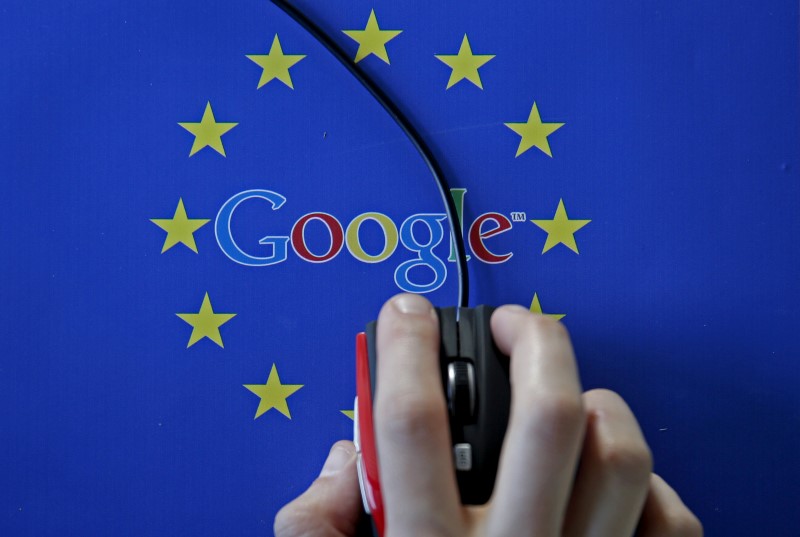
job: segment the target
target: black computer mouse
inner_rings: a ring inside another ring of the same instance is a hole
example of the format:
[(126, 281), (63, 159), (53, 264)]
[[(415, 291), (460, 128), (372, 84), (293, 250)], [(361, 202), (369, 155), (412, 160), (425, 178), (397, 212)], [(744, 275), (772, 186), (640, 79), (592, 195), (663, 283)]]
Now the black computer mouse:
[[(453, 457), (453, 467), (462, 503), (466, 505), (482, 505), (491, 498), (510, 407), (509, 358), (498, 350), (491, 335), (490, 320), (494, 307), (479, 306), (474, 308), (436, 308), (440, 326), (440, 373), (447, 406)], [(356, 446), (358, 474), (365, 511), (371, 518), (373, 531), (380, 536), (384, 528), (384, 513), (373, 430), (372, 407), (376, 385), (377, 358), (376, 335), (377, 322), (373, 321), (367, 325), (365, 332), (358, 334), (356, 342), (357, 394), (355, 407), (354, 440)]]

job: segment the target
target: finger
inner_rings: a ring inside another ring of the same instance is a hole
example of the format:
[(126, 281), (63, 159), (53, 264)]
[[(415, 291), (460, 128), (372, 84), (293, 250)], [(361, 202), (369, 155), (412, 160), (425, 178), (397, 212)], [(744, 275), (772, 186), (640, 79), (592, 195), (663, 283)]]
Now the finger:
[(420, 296), (407, 294), (395, 297), (384, 306), (379, 316), (377, 327), (377, 385), (375, 397), (375, 427), (382, 493), (386, 512), (387, 527), (399, 535), (414, 535), (431, 534), (461, 520), (461, 508), (454, 476), (447, 417), (439, 363), (439, 326), (437, 316), (430, 303)]
[(512, 399), (510, 416), (493, 495), (489, 525), (496, 534), (520, 535), (519, 528), (526, 528), (529, 535), (546, 536), (559, 536), (581, 444), (585, 424), (579, 380), (571, 343), (563, 325), (541, 315), (535, 315), (518, 306), (506, 306), (495, 311), (490, 322), (497, 346), (511, 358), (510, 370)]
[(285, 506), (277, 513), (274, 524), (274, 534), (278, 537), (341, 537), (354, 535), (362, 509), (355, 460), (355, 446), (350, 441), (341, 441), (334, 444), (324, 465), (321, 474), (301, 496)]
[(658, 475), (651, 474), (649, 492), (646, 500), (637, 534), (637, 537), (703, 537), (703, 527), (699, 520), (682, 501), (676, 492)]
[(652, 457), (635, 417), (627, 405), (619, 395), (607, 390), (592, 390), (583, 395), (587, 418), (587, 425), (579, 469), (566, 515), (563, 536), (568, 537), (580, 537), (614, 535), (622, 537), (634, 534), (647, 495), (652, 467)]

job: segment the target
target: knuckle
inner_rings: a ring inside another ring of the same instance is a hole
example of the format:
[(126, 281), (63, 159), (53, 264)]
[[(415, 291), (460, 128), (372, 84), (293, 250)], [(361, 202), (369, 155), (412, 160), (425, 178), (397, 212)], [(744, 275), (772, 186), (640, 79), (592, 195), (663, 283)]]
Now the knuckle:
[(553, 422), (569, 424), (583, 424), (584, 418), (584, 408), (580, 397), (567, 394), (550, 397), (539, 398), (534, 402), (537, 413), (545, 420)]
[(599, 456), (601, 465), (605, 472), (627, 482), (646, 486), (649, 480), (653, 465), (651, 450), (642, 442), (615, 442), (602, 449)]
[(612, 406), (626, 405), (623, 398), (620, 395), (613, 391), (605, 388), (595, 388), (584, 393), (584, 397), (587, 402), (587, 406), (602, 408)]

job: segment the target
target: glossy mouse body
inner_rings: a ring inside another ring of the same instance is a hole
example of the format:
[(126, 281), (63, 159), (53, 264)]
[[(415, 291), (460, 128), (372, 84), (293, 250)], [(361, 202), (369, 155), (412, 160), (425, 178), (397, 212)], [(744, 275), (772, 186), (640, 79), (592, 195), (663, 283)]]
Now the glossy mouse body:
[[(436, 308), (440, 326), (440, 371), (443, 389), (447, 405), (454, 469), (462, 504), (481, 505), (489, 500), (493, 489), (500, 453), (509, 415), (510, 402), (509, 359), (498, 350), (491, 335), (490, 319), (494, 309), (485, 305), (472, 308)], [(354, 440), (356, 445), (358, 474), (365, 510), (372, 518), (372, 525), (376, 535), (383, 535), (384, 513), (378, 470), (378, 459), (373, 431), (372, 404), (375, 394), (377, 374), (376, 321), (368, 324), (364, 333), (358, 334), (356, 342), (357, 394), (355, 407)]]

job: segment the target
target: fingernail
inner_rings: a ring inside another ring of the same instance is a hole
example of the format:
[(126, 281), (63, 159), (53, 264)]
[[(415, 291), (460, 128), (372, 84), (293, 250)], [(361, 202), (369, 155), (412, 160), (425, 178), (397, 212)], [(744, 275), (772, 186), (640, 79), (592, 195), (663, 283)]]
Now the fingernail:
[(530, 313), (530, 310), (520, 305), (513, 304), (509, 304), (504, 307), (507, 311), (511, 313), (516, 314)]
[(335, 444), (332, 448), (323, 466), (320, 477), (335, 474), (342, 470), (353, 457), (355, 455), (349, 449), (338, 444)]
[(394, 301), (394, 305), (402, 314), (425, 314), (431, 311), (431, 305), (427, 300), (417, 295), (411, 294), (404, 294), (397, 297)]

